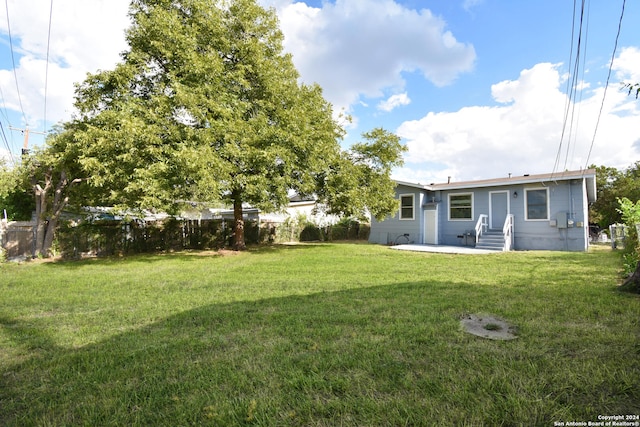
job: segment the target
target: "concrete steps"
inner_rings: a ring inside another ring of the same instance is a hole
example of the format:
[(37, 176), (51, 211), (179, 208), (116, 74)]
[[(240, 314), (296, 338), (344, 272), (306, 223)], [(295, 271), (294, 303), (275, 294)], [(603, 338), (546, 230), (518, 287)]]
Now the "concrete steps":
[(504, 251), (505, 246), (504, 243), (504, 236), (502, 231), (496, 230), (489, 230), (482, 234), (478, 240), (478, 242), (475, 247), (477, 249), (491, 250), (498, 251)]

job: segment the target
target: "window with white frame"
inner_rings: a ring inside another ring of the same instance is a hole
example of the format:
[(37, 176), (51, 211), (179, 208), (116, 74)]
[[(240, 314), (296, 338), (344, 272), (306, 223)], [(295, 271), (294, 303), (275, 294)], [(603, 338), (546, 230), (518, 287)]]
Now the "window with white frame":
[(525, 189), (525, 199), (526, 207), (525, 211), (526, 215), (526, 220), (549, 220), (549, 199), (548, 188), (537, 188), (535, 189)]
[(415, 194), (401, 194), (400, 197), (400, 213), (399, 220), (414, 220), (414, 214)]
[(459, 194), (449, 194), (448, 198), (449, 202), (449, 220), (473, 220), (473, 193), (461, 193)]

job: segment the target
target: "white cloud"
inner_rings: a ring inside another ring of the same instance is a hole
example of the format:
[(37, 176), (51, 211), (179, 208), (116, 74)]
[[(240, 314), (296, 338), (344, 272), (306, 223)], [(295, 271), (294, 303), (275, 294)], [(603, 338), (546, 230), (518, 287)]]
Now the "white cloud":
[(409, 97), (406, 92), (399, 94), (393, 95), (386, 100), (379, 103), (377, 108), (382, 111), (389, 112), (398, 107), (403, 106), (409, 105), (411, 103), (411, 99)]
[(616, 78), (621, 81), (628, 83), (640, 83), (640, 48), (636, 47), (627, 47), (620, 50), (620, 54), (614, 60), (612, 68), (616, 73)]
[[(68, 119), (71, 114), (74, 90), (73, 83), (82, 81), (88, 72), (112, 68), (119, 59), (119, 54), (126, 49), (124, 31), (130, 23), (127, 13), (129, 4), (128, 0), (60, 0), (53, 3), (51, 34), (50, 38), (47, 92), (47, 120), (54, 122)], [(28, 122), (32, 127), (44, 119), (45, 84), (48, 34), (50, 13), (49, 2), (45, 6), (41, 0), (8, 0), (8, 6), (12, 40), (16, 61), (16, 73), (23, 107)], [(2, 88), (6, 107), (20, 112), (19, 102), (13, 70), (1, 70), (0, 75), (0, 84)], [(0, 32), (8, 37), (6, 8), (2, 7), (0, 11)], [(9, 46), (5, 46), (5, 50), (9, 53)]]
[(483, 3), (484, 0), (464, 0), (463, 4), (463, 8), (467, 11), (479, 5), (479, 4)]
[(474, 67), (475, 53), (473, 46), (457, 41), (453, 34), (446, 29), (446, 23), (426, 9), (419, 11), (409, 9), (391, 0), (337, 0), (333, 3), (325, 2), (322, 8), (310, 7), (303, 3), (281, 0), (262, 0), (263, 4), (277, 7), (282, 30), (285, 36), (285, 49), (293, 54), (294, 63), (306, 82), (317, 82), (323, 87), (326, 98), (339, 108), (348, 108), (357, 102), (360, 96), (381, 97), (385, 88), (404, 88), (403, 72), (421, 72), (427, 80), (438, 86), (450, 84), (461, 73), (470, 71)]
[[(277, 8), (285, 40), (285, 49), (294, 54), (294, 61), (304, 81), (318, 83), (323, 87), (325, 96), (334, 106), (335, 110), (349, 112), (361, 97), (381, 97), (386, 90), (401, 90), (404, 86), (403, 72), (418, 72), (435, 85), (445, 85), (454, 81), (459, 74), (470, 71), (474, 67), (475, 53), (472, 45), (460, 42), (446, 29), (446, 22), (425, 9), (420, 11), (409, 9), (392, 0), (339, 0), (323, 3), (322, 9), (289, 0), (261, 0), (261, 4)], [(127, 48), (123, 33), (130, 23), (127, 13), (129, 0), (60, 0), (53, 3), (47, 102), (47, 120), (53, 122), (68, 119), (72, 113), (73, 83), (82, 81), (88, 72), (112, 68), (119, 59), (119, 54)], [(18, 63), (16, 72), (27, 121), (33, 127), (42, 121), (44, 114), (44, 88), (49, 20), (49, 2), (44, 7), (41, 0), (8, 0), (12, 37)], [(0, 70), (0, 82), (6, 107), (16, 111), (20, 111), (13, 70)], [(6, 8), (0, 8), (0, 34), (7, 35)]]
[(621, 91), (608, 91), (607, 97), (590, 157), (589, 152), (593, 138), (603, 93), (603, 88), (585, 93), (582, 101), (575, 105), (573, 120), (566, 128), (562, 139), (562, 132), (567, 98), (560, 89), (562, 79), (558, 72), (558, 65), (542, 63), (522, 72), (517, 80), (499, 82), (491, 87), (494, 100), (504, 105), (494, 106), (472, 106), (448, 113), (430, 113), (421, 119), (404, 122), (396, 133), (407, 141), (406, 167), (396, 172), (395, 177), (417, 177), (424, 182), (444, 182), (449, 175), (456, 180), (489, 178), (528, 173), (552, 172), (559, 150), (560, 156), (558, 170), (575, 169), (593, 164), (622, 168), (630, 165), (640, 154), (636, 129), (640, 128), (640, 109), (636, 102)]

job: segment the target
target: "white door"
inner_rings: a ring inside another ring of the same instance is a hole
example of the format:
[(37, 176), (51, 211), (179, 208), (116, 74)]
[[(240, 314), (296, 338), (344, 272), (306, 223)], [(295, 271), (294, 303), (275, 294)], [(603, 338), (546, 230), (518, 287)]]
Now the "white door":
[(502, 230), (503, 227), (510, 208), (509, 203), (509, 191), (503, 191), (499, 192), (490, 192), (490, 221), (489, 228), (492, 229)]
[(438, 241), (437, 234), (438, 236), (437, 223), (437, 209), (430, 209), (423, 211), (425, 212), (424, 219), (425, 217), (424, 244), (428, 244), (437, 245)]

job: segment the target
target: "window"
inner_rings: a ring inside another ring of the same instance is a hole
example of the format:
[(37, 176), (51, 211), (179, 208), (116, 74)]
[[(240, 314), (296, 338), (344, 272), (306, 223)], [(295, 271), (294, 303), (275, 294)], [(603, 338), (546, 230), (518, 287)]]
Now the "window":
[(526, 220), (549, 220), (548, 189), (544, 189), (525, 189), (526, 209)]
[(449, 220), (473, 220), (473, 193), (468, 193), (466, 194), (449, 194)]
[(400, 195), (400, 220), (414, 220), (414, 206), (415, 194), (406, 194), (404, 195)]

